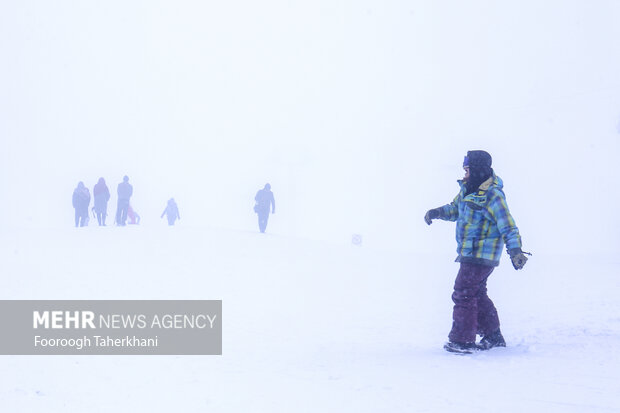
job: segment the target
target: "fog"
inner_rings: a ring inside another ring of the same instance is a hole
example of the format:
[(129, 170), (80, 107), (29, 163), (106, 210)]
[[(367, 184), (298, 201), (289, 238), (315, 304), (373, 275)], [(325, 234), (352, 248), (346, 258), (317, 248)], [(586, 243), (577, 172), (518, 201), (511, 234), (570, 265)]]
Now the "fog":
[(116, 208), (116, 186), (126, 173), (134, 187), (132, 204), (142, 217), (144, 226), (167, 225), (159, 217), (170, 197), (177, 199), (182, 218), (179, 225), (256, 231), (253, 196), (268, 181), (273, 187), (277, 208), (267, 230), (273, 234), (348, 243), (353, 233), (363, 234), (364, 246), (419, 251), (453, 247), (453, 226), (438, 222), (428, 229), (422, 219), (426, 210), (450, 202), (458, 190), (455, 180), (462, 176), (461, 161), (467, 150), (484, 149), (492, 154), (494, 171), (504, 180), (508, 202), (524, 239), (524, 249), (535, 253), (572, 252), (616, 253), (620, 248), (616, 162), (620, 153), (620, 29), (617, 23), (620, 7), (617, 2), (528, 1), (515, 3), (439, 1), (314, 1), (310, 2), (254, 1), (205, 2), (201, 1), (33, 1), (5, 2), (0, 8), (0, 183), (4, 200), (0, 207), (0, 224), (5, 227), (72, 227), (71, 192), (81, 180), (91, 189), (99, 177), (104, 177), (113, 195), (107, 211), (112, 218)]

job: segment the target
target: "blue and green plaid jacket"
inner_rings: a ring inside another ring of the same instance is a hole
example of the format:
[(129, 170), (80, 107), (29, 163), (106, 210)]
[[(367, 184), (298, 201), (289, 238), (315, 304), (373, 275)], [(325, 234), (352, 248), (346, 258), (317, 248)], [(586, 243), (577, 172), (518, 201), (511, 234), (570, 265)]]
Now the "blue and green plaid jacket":
[(520, 234), (514, 220), (509, 211), (503, 191), (503, 182), (498, 176), (494, 175), (479, 187), (478, 191), (465, 196), (465, 183), (460, 180), (461, 190), (452, 202), (440, 208), (440, 219), (457, 222), (456, 229), (457, 250), (458, 256), (456, 262), (468, 262), (491, 266), (498, 266), (504, 244), (506, 244), (507, 249), (518, 248), (522, 246)]

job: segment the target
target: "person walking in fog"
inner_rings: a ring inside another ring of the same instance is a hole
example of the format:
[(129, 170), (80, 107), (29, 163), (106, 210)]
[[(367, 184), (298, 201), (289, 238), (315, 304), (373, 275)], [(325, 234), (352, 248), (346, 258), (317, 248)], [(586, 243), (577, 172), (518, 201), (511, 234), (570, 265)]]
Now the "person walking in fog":
[[(449, 341), (444, 346), (445, 350), (458, 353), (470, 353), (476, 350), (487, 350), (494, 347), (505, 347), (506, 343), (500, 330), (500, 324), (496, 308), (487, 294), (487, 279), (499, 263), (503, 248), (505, 243), (513, 265), (516, 270), (522, 269), (528, 259), (521, 250), (522, 244), (520, 233), (509, 211), (503, 189), (503, 181), (493, 172), (491, 155), (484, 151), (477, 150), (468, 152), (463, 164), (465, 175), (463, 180), (459, 181), (460, 191), (451, 203), (428, 211), (424, 218), (429, 226), (433, 219), (456, 221), (457, 256), (456, 261), (460, 263), (460, 268), (456, 277), (452, 298), (454, 303), (452, 328), (449, 334)], [(482, 336), (480, 343), (476, 345), (476, 333)]]
[(167, 216), (168, 224), (171, 226), (175, 224), (176, 219), (180, 219), (180, 215), (177, 204), (176, 203), (174, 199), (175, 198), (172, 198), (168, 200), (167, 205), (160, 218), (161, 218), (165, 215)]
[(117, 188), (118, 200), (117, 206), (116, 221), (117, 225), (125, 227), (126, 223), (130, 199), (133, 193), (133, 188), (131, 184), (129, 184), (129, 180), (128, 176), (124, 176), (123, 182), (119, 184)]
[(269, 217), (270, 209), (272, 214), (275, 214), (275, 201), (274, 196), (271, 190), (271, 186), (268, 182), (264, 187), (264, 188), (258, 191), (255, 197), (256, 205), (255, 203), (254, 210), (258, 216), (258, 223), (260, 232), (264, 233), (266, 229)]
[(91, 196), (89, 191), (82, 181), (80, 181), (75, 189), (73, 193), (72, 200), (72, 204), (75, 210), (75, 227), (82, 227), (88, 225), (89, 216), (88, 215), (88, 209), (90, 202)]
[(106, 226), (105, 222), (107, 215), (107, 205), (110, 198), (110, 193), (108, 188), (103, 177), (101, 177), (96, 184), (93, 189), (94, 205), (94, 209), (98, 222), (99, 226)]

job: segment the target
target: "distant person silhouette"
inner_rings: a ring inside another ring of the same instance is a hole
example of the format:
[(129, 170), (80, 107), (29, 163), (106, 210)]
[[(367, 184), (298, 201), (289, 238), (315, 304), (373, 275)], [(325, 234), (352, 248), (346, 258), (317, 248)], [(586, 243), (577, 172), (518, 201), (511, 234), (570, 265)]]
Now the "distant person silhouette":
[(72, 200), (72, 204), (75, 210), (75, 227), (82, 227), (88, 225), (89, 216), (88, 215), (88, 209), (90, 202), (91, 196), (89, 190), (85, 187), (84, 183), (80, 181), (75, 189), (73, 193)]
[(258, 216), (259, 229), (261, 233), (264, 233), (266, 229), (269, 217), (270, 209), (271, 207), (271, 213), (275, 215), (275, 201), (274, 196), (271, 190), (271, 186), (268, 182), (264, 187), (264, 188), (258, 191), (255, 197), (256, 205), (255, 203), (254, 210)]
[(180, 219), (180, 215), (179, 212), (178, 207), (174, 199), (175, 198), (172, 198), (168, 200), (167, 205), (160, 218), (161, 218), (165, 215), (167, 216), (168, 224), (171, 226), (175, 224), (176, 219)]
[(132, 207), (133, 206), (129, 205), (127, 211), (128, 224), (133, 225), (139, 225), (141, 217), (140, 216)]
[(108, 188), (103, 177), (101, 177), (96, 184), (93, 189), (94, 205), (94, 211), (95, 211), (99, 226), (106, 226), (105, 222), (107, 215), (107, 205), (110, 198), (110, 193)]
[(129, 207), (130, 199), (133, 193), (133, 188), (131, 184), (129, 184), (129, 180), (128, 176), (124, 176), (123, 182), (119, 184), (117, 188), (118, 200), (116, 217), (116, 221), (117, 225), (122, 226), (126, 225), (127, 216)]

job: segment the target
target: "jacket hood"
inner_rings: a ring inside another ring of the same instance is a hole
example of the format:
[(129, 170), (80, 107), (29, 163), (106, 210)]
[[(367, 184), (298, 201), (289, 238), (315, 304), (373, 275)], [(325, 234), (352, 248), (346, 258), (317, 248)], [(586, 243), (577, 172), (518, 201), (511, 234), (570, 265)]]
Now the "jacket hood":
[(503, 180), (498, 176), (494, 174), (493, 175), (493, 184), (491, 185), (498, 187), (498, 189), (503, 189)]
[[(491, 188), (492, 187), (496, 187), (501, 190), (503, 189), (503, 180), (498, 176), (493, 173), (494, 174), (485, 181), (477, 188), (480, 190), (485, 190), (485, 191)], [(461, 187), (462, 188), (466, 187), (466, 181), (462, 180), (457, 181)]]

